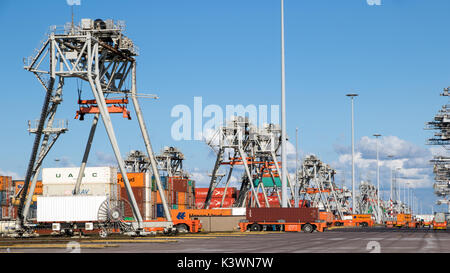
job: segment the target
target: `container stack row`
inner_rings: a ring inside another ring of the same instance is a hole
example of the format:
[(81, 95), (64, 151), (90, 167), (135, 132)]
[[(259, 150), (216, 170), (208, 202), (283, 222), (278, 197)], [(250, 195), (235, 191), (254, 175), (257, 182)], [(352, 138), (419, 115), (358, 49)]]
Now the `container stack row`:
[[(157, 187), (156, 179), (148, 173), (126, 173), (140, 211), (146, 221), (147, 220), (158, 218), (165, 217), (164, 213), (163, 204), (160, 194)], [(195, 200), (194, 192), (195, 182), (187, 178), (181, 177), (173, 177), (161, 176), (160, 179), (166, 201), (170, 209), (190, 209), (194, 208)], [(121, 198), (129, 201), (122, 176), (119, 172), (118, 177), (119, 190)], [(125, 217), (131, 219), (133, 216), (131, 210)]]
[[(217, 188), (213, 191), (210, 202), (209, 208), (231, 208), (235, 202), (237, 195), (237, 191), (235, 187), (231, 187), (226, 189), (224, 188)], [(203, 208), (205, 203), (209, 188), (195, 188), (195, 208), (199, 209)], [(223, 204), (221, 203), (223, 199)], [(222, 197), (225, 195), (225, 198)]]

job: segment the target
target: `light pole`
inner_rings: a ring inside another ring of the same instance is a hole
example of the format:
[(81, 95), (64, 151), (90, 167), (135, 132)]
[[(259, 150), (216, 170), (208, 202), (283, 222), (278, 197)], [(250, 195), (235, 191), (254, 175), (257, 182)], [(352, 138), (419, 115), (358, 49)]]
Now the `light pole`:
[(282, 80), (281, 85), (281, 116), (282, 114), (281, 121), (281, 133), (282, 141), (281, 145), (282, 151), (281, 149), (282, 161), (282, 186), (281, 184), (282, 192), (282, 207), (286, 209), (288, 204), (287, 195), (287, 166), (286, 143), (286, 120), (285, 97), (285, 53), (284, 30), (284, 0), (281, 0), (281, 61), (281, 76)]
[(352, 93), (351, 93), (346, 95), (346, 96), (351, 98), (351, 113), (352, 115), (351, 120), (352, 126), (351, 130), (352, 140), (352, 204), (353, 214), (357, 214), (356, 209), (355, 202), (356, 196), (355, 177), (354, 155), (354, 97), (358, 96), (358, 94)]
[(295, 181), (296, 181), (294, 189), (295, 189), (294, 196), (295, 207), (298, 208), (299, 203), (298, 196), (299, 187), (298, 176), (298, 128), (296, 128), (296, 166)]
[(390, 216), (394, 215), (393, 214), (393, 175), (392, 162), (392, 158), (395, 156), (393, 155), (388, 155), (388, 159), (389, 157), (391, 162), (390, 167), (390, 179), (391, 177), (390, 186), (390, 199), (389, 203), (390, 207)]
[(380, 184), (379, 165), (379, 157), (378, 142), (378, 138), (382, 135), (380, 134), (374, 134), (373, 136), (377, 137), (376, 138), (376, 148), (377, 166), (377, 191), (378, 189), (377, 198), (377, 207), (378, 211), (379, 223), (381, 223), (381, 216), (380, 197)]
[(388, 155), (388, 159), (389, 157), (391, 162), (390, 171), (391, 178), (390, 189), (390, 201), (393, 202), (393, 176), (392, 161), (392, 157), (393, 159), (394, 155)]
[(394, 173), (395, 179), (394, 184), (396, 196), (396, 201), (399, 201), (401, 204), (401, 188), (399, 188), (399, 184), (397, 180), (397, 175), (398, 171), (402, 168), (398, 167), (396, 169), (395, 167)]

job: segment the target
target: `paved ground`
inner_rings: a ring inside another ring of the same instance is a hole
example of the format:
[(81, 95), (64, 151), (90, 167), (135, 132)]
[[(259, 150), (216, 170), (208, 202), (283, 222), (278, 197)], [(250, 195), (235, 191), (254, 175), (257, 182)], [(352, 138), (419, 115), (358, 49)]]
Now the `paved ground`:
[(329, 231), (322, 233), (234, 233), (228, 234), (224, 233), (145, 238), (110, 238), (106, 240), (100, 240), (96, 238), (88, 238), (80, 240), (75, 238), (46, 240), (42, 238), (30, 240), (0, 240), (0, 252), (53, 253), (75, 252), (88, 253), (368, 253), (372, 252), (387, 253), (450, 253), (450, 232), (445, 231), (421, 230), (401, 230), (377, 228), (371, 229), (344, 229)]

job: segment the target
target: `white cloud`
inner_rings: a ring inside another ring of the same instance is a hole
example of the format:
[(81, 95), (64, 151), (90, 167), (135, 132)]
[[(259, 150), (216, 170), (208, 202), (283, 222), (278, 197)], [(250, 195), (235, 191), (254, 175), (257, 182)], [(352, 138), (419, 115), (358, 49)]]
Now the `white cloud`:
[(102, 166), (117, 166), (117, 161), (114, 155), (105, 153), (100, 151), (98, 151), (95, 153), (97, 161), (93, 162), (93, 165)]
[(70, 157), (66, 156), (63, 156), (57, 159), (58, 161), (56, 162), (58, 167), (78, 167), (71, 161)]
[(208, 187), (210, 183), (210, 177), (209, 177), (207, 172), (205, 170), (204, 172), (200, 171), (197, 169), (193, 170), (195, 171), (190, 172), (190, 179), (194, 180), (196, 184), (196, 187)]
[(12, 177), (13, 180), (22, 180), (24, 179), (24, 175), (19, 174), (13, 171), (3, 170), (0, 169), (0, 176), (8, 176)]
[[(380, 174), (380, 183), (382, 187), (390, 188), (391, 178), (391, 170), (397, 170), (397, 180), (400, 184), (407, 183), (416, 188), (424, 188), (431, 187), (434, 182), (433, 179), (432, 166), (429, 162), (434, 154), (440, 150), (434, 148), (430, 149), (423, 148), (395, 136), (384, 136), (378, 139)], [(377, 166), (376, 153), (376, 138), (365, 136), (356, 144), (355, 151), (355, 174), (356, 181), (365, 180), (371, 180), (372, 183), (376, 183), (376, 170)], [(338, 145), (334, 145), (335, 149), (339, 156), (337, 161), (333, 162), (332, 166), (340, 171), (336, 176), (347, 181), (351, 181), (351, 163), (352, 161), (351, 148)], [(388, 155), (394, 155), (392, 159), (388, 158)]]

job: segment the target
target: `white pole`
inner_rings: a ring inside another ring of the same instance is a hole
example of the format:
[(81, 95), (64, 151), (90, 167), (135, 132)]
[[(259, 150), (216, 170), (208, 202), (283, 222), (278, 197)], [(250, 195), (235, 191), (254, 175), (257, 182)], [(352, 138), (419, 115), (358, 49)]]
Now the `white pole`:
[(299, 204), (298, 195), (299, 188), (298, 173), (298, 128), (296, 128), (296, 164), (295, 181), (296, 181), (295, 184), (294, 201), (295, 203), (294, 207), (298, 208)]
[(379, 165), (379, 156), (378, 141), (378, 137), (382, 135), (378, 134), (374, 134), (374, 135), (376, 138), (376, 148), (377, 166), (377, 191), (378, 189), (377, 198), (377, 204), (379, 223), (381, 223), (381, 215), (380, 196), (380, 184)]
[(358, 212), (356, 210), (355, 202), (356, 196), (355, 175), (354, 156), (354, 103), (353, 96), (351, 100), (352, 108), (352, 182), (353, 200), (353, 207), (354, 213)]
[(282, 129), (282, 148), (281, 152), (282, 162), (282, 207), (286, 209), (288, 205), (287, 192), (287, 166), (286, 143), (286, 120), (285, 97), (285, 53), (284, 30), (284, 0), (281, 0), (281, 75), (282, 79), (281, 88), (281, 101)]
[(357, 213), (356, 204), (355, 199), (356, 201), (356, 195), (355, 176), (354, 156), (354, 97), (359, 95), (355, 94), (348, 94), (345, 96), (347, 96), (351, 98), (351, 119), (352, 127), (351, 125), (352, 151), (352, 209), (353, 209), (352, 213), (355, 214)]
[(393, 200), (393, 176), (392, 161), (393, 155), (389, 155), (387, 156), (391, 159), (390, 174), (391, 178), (390, 189), (390, 199), (392, 203)]

